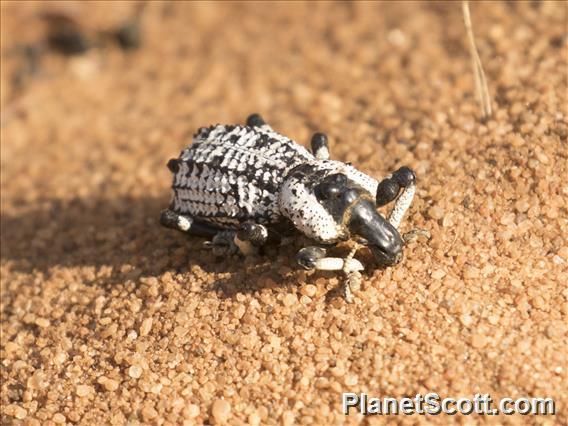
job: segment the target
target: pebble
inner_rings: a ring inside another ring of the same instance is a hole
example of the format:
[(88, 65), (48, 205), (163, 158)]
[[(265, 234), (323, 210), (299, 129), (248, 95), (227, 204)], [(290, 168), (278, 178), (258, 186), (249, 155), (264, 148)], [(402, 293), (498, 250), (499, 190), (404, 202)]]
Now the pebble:
[(66, 418), (63, 414), (59, 413), (57, 413), (53, 415), (52, 419), (54, 422), (58, 424), (62, 424), (66, 422)]
[(495, 315), (489, 315), (487, 319), (489, 323), (493, 325), (497, 325), (499, 321), (499, 316)]
[(66, 353), (62, 351), (58, 351), (53, 358), (56, 364), (63, 364), (67, 358), (67, 354)]
[(464, 271), (464, 278), (471, 279), (479, 278), (480, 274), (479, 269), (473, 266), (467, 266)]
[(522, 199), (515, 203), (515, 208), (518, 212), (523, 213), (525, 213), (530, 207), (530, 205), (526, 200)]
[(444, 218), (444, 214), (445, 214), (444, 210), (441, 207), (437, 206), (432, 206), (429, 210), (428, 212), (431, 218), (435, 219), (436, 220), (440, 220)]
[(148, 421), (154, 419), (158, 417), (158, 413), (155, 408), (151, 405), (147, 403), (143, 407), (141, 411), (141, 413), (144, 419)]
[(234, 317), (239, 320), (243, 317), (246, 312), (246, 308), (241, 304), (240, 304), (236, 306), (233, 311)]
[(288, 293), (288, 294), (284, 296), (283, 302), (284, 306), (289, 307), (290, 307), (298, 303), (298, 299), (296, 295), (292, 293)]
[(153, 318), (145, 318), (142, 322), (140, 326), (139, 333), (140, 331), (140, 336), (144, 336), (148, 335), (151, 330), (153, 322)]
[(90, 386), (86, 385), (78, 385), (76, 389), (76, 392), (77, 396), (81, 397), (85, 397), (87, 396), (91, 393), (92, 389)]
[(188, 332), (189, 330), (185, 327), (181, 326), (177, 326), (174, 330), (174, 334), (179, 337), (181, 337), (185, 336)]
[(317, 287), (311, 284), (308, 284), (301, 287), (300, 292), (303, 295), (312, 298), (316, 295), (317, 289)]
[(107, 379), (103, 384), (103, 386), (107, 391), (112, 392), (116, 391), (119, 387), (119, 382), (115, 380), (111, 379)]
[(485, 335), (479, 334), (474, 334), (471, 339), (471, 343), (474, 348), (482, 348), (486, 346), (487, 342)]
[(446, 274), (446, 272), (440, 269), (436, 269), (438, 270), (434, 270), (431, 274), (432, 278), (436, 279), (437, 280), (442, 279)]
[(471, 315), (465, 314), (460, 316), (460, 321), (463, 325), (467, 327), (473, 323), (473, 317), (472, 319)]
[(269, 337), (269, 342), (273, 349), (276, 351), (280, 350), (281, 342), (281, 341), (280, 337), (273, 335)]
[(42, 328), (46, 328), (50, 326), (50, 322), (48, 319), (42, 318), (37, 318), (35, 322), (38, 327)]
[(185, 412), (188, 418), (195, 418), (199, 415), (200, 411), (199, 406), (194, 404), (190, 404), (186, 406)]
[(293, 412), (291, 411), (285, 411), (282, 415), (282, 426), (291, 426), (295, 424), (295, 416)]
[(213, 402), (212, 407), (212, 414), (215, 420), (219, 423), (225, 423), (229, 418), (231, 414), (231, 405), (226, 400), (222, 399), (218, 399)]
[(256, 426), (260, 425), (261, 421), (261, 419), (257, 411), (255, 409), (248, 417), (248, 424), (251, 426)]
[(501, 217), (500, 223), (503, 225), (510, 225), (514, 224), (516, 216), (515, 213), (514, 213), (510, 212), (512, 213), (507, 213)]
[(141, 377), (143, 371), (141, 367), (137, 365), (133, 365), (129, 367), (128, 371), (128, 375), (132, 378), (137, 379)]
[(331, 374), (335, 377), (342, 377), (345, 373), (345, 369), (339, 366), (337, 366), (330, 369)]
[(345, 380), (344, 382), (346, 386), (355, 386), (358, 382), (358, 376), (354, 374), (349, 374), (345, 376)]
[(104, 376), (102, 376), (96, 381), (104, 387), (104, 389), (110, 392), (117, 390), (119, 386), (119, 382), (115, 380), (108, 378)]
[(16, 352), (20, 349), (19, 345), (14, 342), (6, 342), (5, 346), (5, 350), (8, 354)]
[(13, 415), (14, 417), (20, 420), (22, 420), (26, 418), (27, 416), (27, 410), (19, 406), (17, 406), (14, 408)]
[(163, 387), (163, 385), (162, 383), (158, 383), (153, 385), (150, 387), (150, 392), (157, 395), (160, 394), (161, 391)]

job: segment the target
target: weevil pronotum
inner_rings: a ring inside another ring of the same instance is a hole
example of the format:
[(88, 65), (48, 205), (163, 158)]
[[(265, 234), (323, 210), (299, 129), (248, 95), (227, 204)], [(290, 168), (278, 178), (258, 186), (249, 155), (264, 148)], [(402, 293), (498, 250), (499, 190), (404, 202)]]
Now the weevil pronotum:
[[(353, 301), (352, 291), (359, 287), (362, 265), (354, 256), (359, 244), (369, 247), (375, 258), (381, 265), (394, 265), (400, 261), (405, 240), (397, 230), (405, 213), (410, 206), (415, 192), (415, 173), (407, 167), (401, 167), (380, 182), (356, 169), (350, 164), (330, 159), (326, 134), (315, 133), (311, 140), (311, 152), (292, 140), (276, 132), (256, 113), (247, 118), (246, 125), (217, 125), (197, 130), (191, 145), (181, 152), (180, 157), (169, 161), (167, 166), (173, 174), (173, 196), (169, 209), (163, 211), (160, 218), (161, 225), (190, 234), (210, 238), (209, 246), (219, 251), (247, 254), (266, 244), (279, 243), (283, 238), (299, 232), (314, 241), (315, 245), (303, 248), (298, 252), (296, 260), (301, 267), (308, 269), (343, 271), (347, 277), (344, 287), (346, 301)], [(327, 249), (334, 244), (349, 240), (355, 241), (356, 245), (346, 258), (327, 257)], [(393, 201), (395, 205), (386, 219), (376, 209)]]

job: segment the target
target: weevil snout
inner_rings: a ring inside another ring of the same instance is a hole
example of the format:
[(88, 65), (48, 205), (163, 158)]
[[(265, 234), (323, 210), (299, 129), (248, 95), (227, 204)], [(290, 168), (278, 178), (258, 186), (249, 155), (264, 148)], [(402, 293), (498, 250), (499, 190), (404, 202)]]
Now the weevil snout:
[(349, 226), (351, 232), (360, 236), (366, 240), (367, 244), (380, 264), (386, 266), (397, 264), (402, 260), (403, 254), (403, 239), (397, 230), (381, 215), (375, 210), (376, 208), (373, 202), (364, 198), (352, 205)]
[(348, 180), (344, 174), (333, 174), (326, 177), (315, 189), (319, 202), (325, 205), (326, 209), (330, 212), (348, 228), (350, 234), (363, 238), (380, 264), (386, 266), (395, 264), (402, 260), (403, 240), (396, 228), (383, 217), (376, 209), (376, 202), (358, 185)]

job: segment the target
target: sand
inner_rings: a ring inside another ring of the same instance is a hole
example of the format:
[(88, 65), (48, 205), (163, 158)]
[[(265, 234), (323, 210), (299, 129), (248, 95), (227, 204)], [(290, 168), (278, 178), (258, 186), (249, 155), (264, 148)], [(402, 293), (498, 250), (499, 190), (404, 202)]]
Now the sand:
[[(474, 32), (493, 102), (493, 118), (481, 121), (460, 3), (179, 4), (152, 3), (137, 11), (132, 3), (2, 3), (1, 148), (2, 255), (1, 268), (1, 424), (234, 424), (521, 424), (567, 424), (567, 346), (568, 248), (567, 197), (567, 3), (474, 3), (471, 7)], [(403, 225), (403, 232), (418, 226), (431, 232), (431, 240), (421, 238), (406, 247), (404, 263), (392, 268), (367, 272), (354, 304), (346, 304), (337, 291), (338, 275), (298, 271), (293, 259), (300, 242), (255, 258), (218, 260), (202, 247), (203, 241), (161, 228), (157, 222), (160, 210), (168, 205), (171, 175), (164, 164), (187, 145), (197, 127), (217, 123), (240, 123), (252, 112), (260, 112), (275, 129), (306, 145), (313, 131), (328, 132), (333, 158), (349, 162), (378, 178), (405, 164), (418, 174), (418, 195)], [(453, 398), (487, 392), (493, 397), (553, 397), (558, 407), (556, 416), (408, 416), (364, 418), (340, 413), (342, 391), (364, 392), (377, 397), (399, 397), (431, 392)], [(56, 11), (69, 17), (94, 47), (71, 56), (46, 42), (47, 28), (39, 12)], [(110, 33), (140, 13), (141, 46), (125, 51)]]

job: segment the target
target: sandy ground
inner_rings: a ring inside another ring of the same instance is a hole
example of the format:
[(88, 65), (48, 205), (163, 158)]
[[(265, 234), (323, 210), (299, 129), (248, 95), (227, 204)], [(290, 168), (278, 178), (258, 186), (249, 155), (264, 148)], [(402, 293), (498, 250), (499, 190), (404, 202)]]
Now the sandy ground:
[[(567, 359), (567, 129), (567, 3), (474, 3), (471, 17), (493, 100), (494, 118), (484, 123), (480, 119), (460, 3), (178, 4), (152, 3), (139, 12), (142, 40), (139, 49), (122, 50), (109, 33), (137, 14), (135, 4), (43, 4), (2, 2), (1, 150), (2, 251), (1, 272), (1, 424), (180, 424), (227, 423), (232, 424), (449, 424), (567, 424)], [(351, 162), (377, 178), (404, 164), (415, 168), (419, 179), (417, 197), (403, 228), (423, 227), (431, 232), (431, 241), (421, 239), (406, 247), (405, 261), (396, 267), (368, 272), (355, 304), (347, 305), (335, 290), (339, 282), (335, 275), (297, 271), (293, 256), (299, 245), (286, 247), (259, 258), (218, 260), (202, 248), (203, 240), (165, 230), (156, 223), (161, 209), (167, 207), (171, 175), (164, 164), (191, 141), (191, 134), (202, 125), (242, 122), (250, 112), (260, 112), (276, 129), (305, 145), (315, 130), (329, 133), (333, 158)], [(382, 417), (343, 416), (340, 407), (342, 390), (393, 398), (435, 392), (446, 398), (488, 393), (493, 397), (554, 397), (558, 407), (556, 416), (412, 416)], [(46, 21), (39, 12), (50, 12), (56, 26), (53, 10), (68, 17), (97, 45), (83, 54), (64, 56), (46, 44)]]

